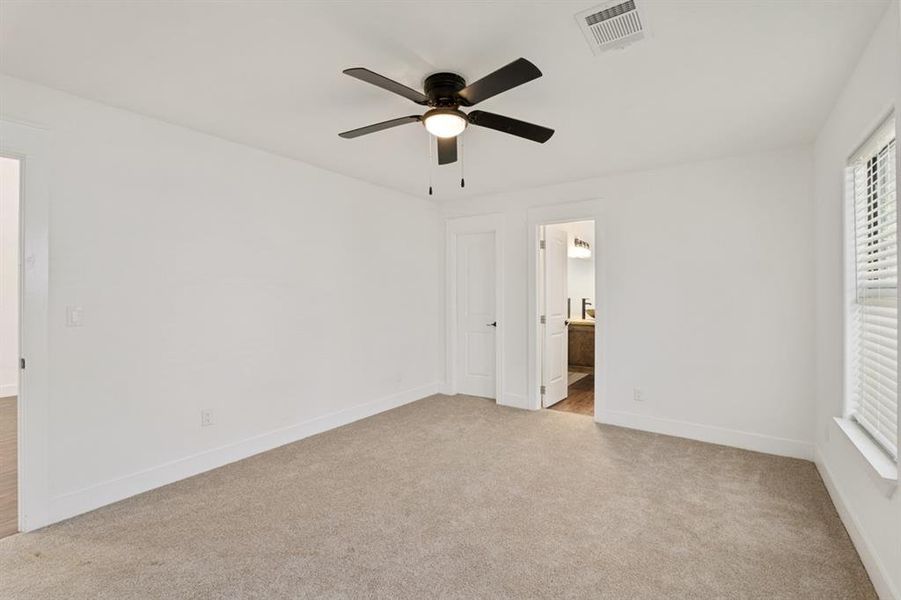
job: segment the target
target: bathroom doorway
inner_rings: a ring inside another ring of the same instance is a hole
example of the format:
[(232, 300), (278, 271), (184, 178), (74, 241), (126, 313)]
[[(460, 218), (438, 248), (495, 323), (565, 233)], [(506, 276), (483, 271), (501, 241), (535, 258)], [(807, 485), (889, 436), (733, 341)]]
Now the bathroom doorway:
[(4, 270), (0, 296), (2, 319), (0, 323), (0, 398), (0, 525), (0, 536), (37, 529), (49, 523), (49, 487), (47, 483), (47, 435), (50, 412), (48, 404), (49, 370), (48, 350), (49, 242), (49, 185), (50, 173), (47, 150), (47, 132), (41, 129), (0, 119), (0, 233), (0, 266)]
[(595, 413), (595, 317), (596, 313), (595, 256), (595, 224), (593, 220), (582, 220), (540, 226), (539, 261), (539, 281), (541, 397), (542, 408), (584, 415), (593, 417)]

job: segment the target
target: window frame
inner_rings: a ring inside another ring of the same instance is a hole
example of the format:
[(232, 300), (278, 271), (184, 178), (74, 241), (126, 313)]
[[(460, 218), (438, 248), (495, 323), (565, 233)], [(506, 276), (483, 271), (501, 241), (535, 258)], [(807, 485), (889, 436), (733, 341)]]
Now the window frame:
[[(878, 168), (878, 155), (890, 145), (894, 144), (895, 160), (891, 167), (898, 174), (897, 124), (895, 112), (889, 111), (865, 137), (863, 141), (844, 163), (845, 189), (843, 200), (845, 219), (844, 235), (845, 253), (844, 281), (845, 285), (844, 329), (845, 335), (844, 394), (841, 418), (835, 418), (839, 428), (864, 456), (883, 481), (897, 482), (899, 451), (894, 453), (872, 434), (866, 426), (854, 418), (859, 382), (858, 354), (856, 343), (860, 325), (857, 314), (859, 296), (858, 281), (857, 232), (858, 226), (855, 202), (859, 187), (855, 185), (854, 172), (861, 160), (868, 162), (875, 159), (874, 166)], [(896, 237), (895, 241), (896, 257), (901, 251), (901, 218), (896, 223)], [(894, 298), (896, 308), (901, 309), (901, 280), (896, 279)], [(872, 229), (872, 238), (879, 235), (878, 217), (872, 225), (863, 224)], [(891, 135), (885, 146), (878, 142), (878, 137), (886, 135), (887, 130)], [(897, 447), (901, 429), (896, 419), (894, 433)], [(895, 215), (899, 209), (897, 195), (899, 189), (895, 181)], [(901, 365), (896, 364), (896, 382), (901, 381)], [(896, 323), (896, 339), (901, 328), (901, 323)], [(882, 210), (877, 197), (875, 207), (876, 211)], [(896, 395), (896, 415), (899, 411), (899, 403)]]

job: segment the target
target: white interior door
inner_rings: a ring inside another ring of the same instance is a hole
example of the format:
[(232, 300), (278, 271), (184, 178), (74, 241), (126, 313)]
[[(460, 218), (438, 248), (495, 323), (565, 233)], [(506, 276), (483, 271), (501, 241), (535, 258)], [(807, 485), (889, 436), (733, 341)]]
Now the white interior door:
[(545, 227), (544, 275), (544, 297), (545, 319), (543, 344), (542, 379), (545, 390), (542, 400), (542, 406), (547, 407), (566, 398), (568, 391), (568, 334), (566, 309), (567, 301), (567, 232), (551, 227)]
[(457, 239), (456, 278), (457, 331), (456, 386), (458, 393), (492, 398), (496, 397), (496, 318), (495, 233), (460, 234)]

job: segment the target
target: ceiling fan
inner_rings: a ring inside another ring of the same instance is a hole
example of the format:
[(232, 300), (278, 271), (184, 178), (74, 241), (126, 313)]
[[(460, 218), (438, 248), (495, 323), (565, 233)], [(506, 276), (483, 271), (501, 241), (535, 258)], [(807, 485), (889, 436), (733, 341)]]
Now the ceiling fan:
[(470, 125), (485, 127), (541, 143), (545, 142), (554, 134), (554, 130), (501, 115), (479, 110), (463, 113), (459, 107), (469, 107), (494, 96), (542, 76), (541, 72), (531, 61), (520, 58), (467, 86), (464, 77), (454, 73), (443, 72), (430, 75), (425, 79), (423, 93), (364, 68), (352, 68), (342, 71), (346, 74), (404, 97), (418, 104), (430, 107), (424, 114), (402, 117), (339, 133), (340, 137), (349, 139), (410, 123), (421, 122), (430, 134), (437, 138), (438, 158), (439, 166), (457, 161), (457, 137)]

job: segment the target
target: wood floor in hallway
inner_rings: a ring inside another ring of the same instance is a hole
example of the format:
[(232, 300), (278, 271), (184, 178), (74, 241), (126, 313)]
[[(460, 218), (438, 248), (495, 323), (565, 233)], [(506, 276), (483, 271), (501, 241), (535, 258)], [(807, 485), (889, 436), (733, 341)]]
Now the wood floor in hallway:
[(13, 534), (18, 531), (17, 494), (17, 397), (12, 397), (0, 398), (0, 538)]

